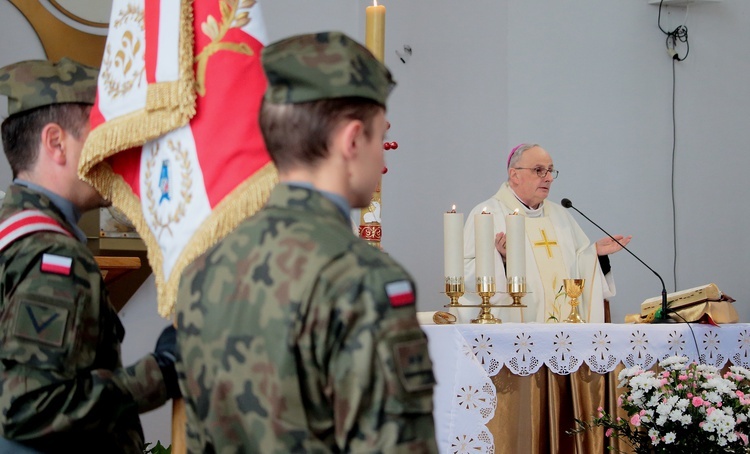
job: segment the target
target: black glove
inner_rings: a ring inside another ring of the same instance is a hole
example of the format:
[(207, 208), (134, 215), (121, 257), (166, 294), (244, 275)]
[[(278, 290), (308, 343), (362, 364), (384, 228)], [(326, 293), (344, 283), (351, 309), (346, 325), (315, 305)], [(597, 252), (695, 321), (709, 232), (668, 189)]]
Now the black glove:
[(181, 397), (175, 366), (176, 356), (176, 330), (174, 326), (168, 325), (163, 331), (157, 341), (154, 353), (154, 356), (161, 370), (168, 396), (171, 398)]

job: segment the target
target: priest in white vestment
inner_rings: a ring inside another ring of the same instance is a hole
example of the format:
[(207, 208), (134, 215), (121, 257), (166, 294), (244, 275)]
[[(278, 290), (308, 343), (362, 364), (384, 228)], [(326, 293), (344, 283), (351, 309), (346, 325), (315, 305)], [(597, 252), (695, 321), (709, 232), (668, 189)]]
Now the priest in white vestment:
[[(563, 278), (585, 279), (583, 294), (578, 298), (581, 318), (586, 322), (599, 323), (604, 321), (604, 299), (615, 295), (615, 287), (607, 256), (623, 248), (607, 236), (593, 244), (566, 209), (556, 203), (547, 200), (551, 185), (558, 173), (549, 154), (537, 144), (521, 144), (511, 151), (507, 164), (508, 178), (493, 197), (477, 205), (468, 216), (464, 229), (464, 266), (466, 291), (461, 304), (478, 304), (482, 301), (476, 293), (474, 215), (485, 211), (493, 214), (495, 239), (495, 273), (497, 292), (491, 300), (491, 304), (509, 304), (513, 301), (506, 291), (505, 259), (506, 253), (505, 216), (517, 210), (520, 215), (525, 216), (526, 283), (528, 292), (521, 301), (527, 308), (498, 308), (491, 311), (505, 322), (561, 322), (570, 314), (570, 307), (562, 289)], [(613, 235), (623, 246), (629, 243), (631, 236)]]

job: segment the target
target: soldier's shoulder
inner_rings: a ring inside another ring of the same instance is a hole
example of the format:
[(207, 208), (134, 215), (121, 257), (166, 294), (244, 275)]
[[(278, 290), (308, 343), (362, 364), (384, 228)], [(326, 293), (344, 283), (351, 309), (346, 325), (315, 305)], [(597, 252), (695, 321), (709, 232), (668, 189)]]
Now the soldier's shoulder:
[(82, 265), (87, 271), (92, 272), (98, 270), (98, 266), (92, 253), (87, 246), (76, 239), (60, 233), (47, 231), (41, 231), (29, 234), (16, 240), (5, 248), (2, 255), (4, 266), (24, 266), (46, 260), (59, 261), (66, 263), (70, 262), (71, 269), (76, 265)]
[(253, 216), (242, 221), (232, 230), (196, 257), (184, 270), (182, 274), (181, 282), (186, 283), (190, 282), (196, 275), (200, 274), (210, 266), (213, 267), (222, 264), (231, 264), (247, 256), (251, 250), (256, 249), (260, 246), (257, 236), (253, 232), (258, 229)]
[(378, 301), (389, 302), (388, 290), (393, 288), (393, 283), (408, 287), (413, 295), (415, 285), (412, 275), (399, 263), (388, 254), (355, 237), (344, 252), (333, 258), (326, 268), (325, 273), (333, 278), (344, 279), (356, 282), (363, 289), (373, 294)]
[(409, 274), (404, 267), (388, 253), (377, 247), (371, 245), (362, 239), (355, 237), (351, 243), (351, 249), (355, 256), (359, 257), (359, 262), (375, 270), (379, 270), (385, 273), (396, 273)]

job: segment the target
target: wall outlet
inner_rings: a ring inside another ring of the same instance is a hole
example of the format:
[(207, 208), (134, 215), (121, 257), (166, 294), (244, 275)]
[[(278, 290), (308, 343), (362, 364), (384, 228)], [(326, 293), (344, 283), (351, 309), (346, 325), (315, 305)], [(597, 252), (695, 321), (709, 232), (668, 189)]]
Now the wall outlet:
[[(664, 0), (663, 3), (664, 6), (686, 6), (694, 4), (709, 3), (717, 3), (723, 0)], [(654, 5), (659, 5), (661, 2), (661, 0), (648, 0), (648, 3)]]

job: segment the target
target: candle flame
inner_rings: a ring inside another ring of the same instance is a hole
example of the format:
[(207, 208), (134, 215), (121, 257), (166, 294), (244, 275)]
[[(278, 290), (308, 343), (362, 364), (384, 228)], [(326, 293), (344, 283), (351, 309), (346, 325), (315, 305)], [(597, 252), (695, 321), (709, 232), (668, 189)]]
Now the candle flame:
[(377, 0), (373, 0), (373, 6), (378, 6), (378, 4)]
[(485, 206), (482, 210), (482, 214), (490, 214), (487, 210), (489, 209), (486, 207)]
[(516, 208), (512, 214), (514, 215), (518, 215), (519, 214), (519, 210)]
[(454, 203), (452, 206), (452, 211), (455, 211), (456, 207), (456, 206)]

